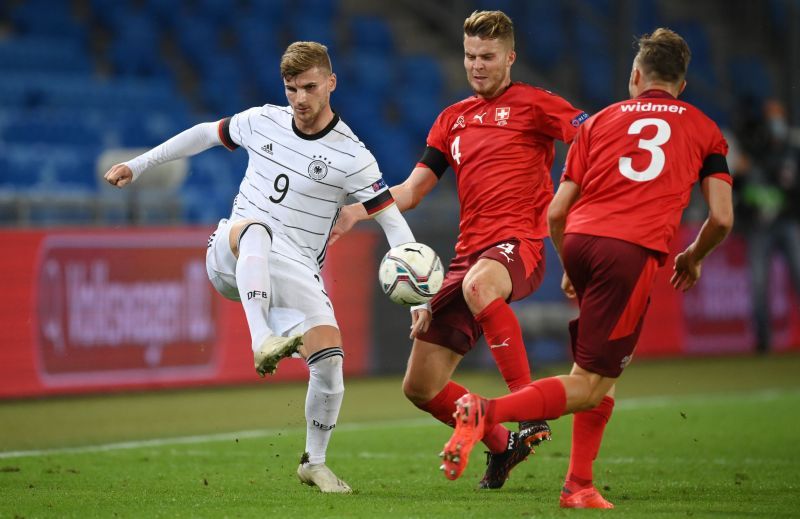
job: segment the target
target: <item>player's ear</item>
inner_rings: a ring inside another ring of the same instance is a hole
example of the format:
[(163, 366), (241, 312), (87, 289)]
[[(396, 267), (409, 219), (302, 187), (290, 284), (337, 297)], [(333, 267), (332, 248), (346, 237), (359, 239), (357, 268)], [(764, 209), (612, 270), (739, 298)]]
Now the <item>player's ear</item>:
[(508, 66), (512, 66), (516, 59), (516, 54), (515, 50), (510, 50), (510, 52), (508, 54)]
[(329, 91), (331, 92), (335, 90), (337, 83), (337, 78), (335, 73), (331, 73), (328, 78)]
[(681, 83), (679, 87), (678, 93), (679, 95), (682, 94), (686, 87), (687, 83), (688, 82), (684, 79)]

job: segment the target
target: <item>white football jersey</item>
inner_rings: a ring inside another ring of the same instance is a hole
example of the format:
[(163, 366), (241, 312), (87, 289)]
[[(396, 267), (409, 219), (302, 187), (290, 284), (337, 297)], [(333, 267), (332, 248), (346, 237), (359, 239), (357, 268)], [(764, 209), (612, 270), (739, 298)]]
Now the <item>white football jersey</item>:
[(249, 154), (248, 166), (232, 208), (231, 220), (250, 218), (264, 222), (272, 229), (275, 241), (288, 242), (295, 252), (309, 259), (311, 264), (321, 268), (325, 258), (328, 237), (349, 194), (364, 205), (372, 215), (390, 205), (393, 201), (374, 157), (337, 114), (328, 126), (315, 135), (302, 134), (295, 126), (291, 106), (284, 107), (266, 104), (262, 107), (255, 107), (220, 121), (219, 134), (224, 145), (230, 149), (243, 147)]

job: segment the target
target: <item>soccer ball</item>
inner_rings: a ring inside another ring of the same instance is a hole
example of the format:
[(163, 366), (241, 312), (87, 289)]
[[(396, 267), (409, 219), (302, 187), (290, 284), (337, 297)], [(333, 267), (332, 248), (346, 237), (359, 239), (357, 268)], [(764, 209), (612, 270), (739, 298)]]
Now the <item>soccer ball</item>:
[(444, 273), (441, 261), (433, 249), (422, 243), (411, 242), (391, 248), (382, 259), (379, 270), (379, 279), (382, 290), (387, 294), (392, 301), (400, 305), (409, 306), (419, 305), (428, 302), (440, 289), (443, 281)]

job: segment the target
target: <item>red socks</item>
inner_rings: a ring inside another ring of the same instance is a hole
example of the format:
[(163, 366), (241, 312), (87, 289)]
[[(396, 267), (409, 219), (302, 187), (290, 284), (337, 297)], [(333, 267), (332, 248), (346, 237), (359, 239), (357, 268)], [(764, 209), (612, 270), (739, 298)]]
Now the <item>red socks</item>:
[(516, 422), (530, 420), (554, 419), (563, 415), (566, 409), (566, 391), (562, 381), (555, 377), (550, 377), (533, 382), (515, 393), (490, 400), (486, 414), (486, 418), (489, 423)]
[[(453, 415), (456, 410), (455, 401), (468, 392), (467, 389), (450, 380), (447, 385), (433, 399), (426, 403), (417, 405), (417, 407), (429, 413), (438, 420), (451, 427), (454, 427), (454, 420)], [(482, 441), (492, 453), (500, 453), (505, 451), (508, 443), (509, 430), (500, 424), (496, 424), (486, 432)]]
[(568, 490), (572, 492), (591, 486), (593, 479), (593, 462), (597, 457), (605, 427), (609, 420), (614, 406), (614, 399), (606, 396), (597, 407), (590, 410), (575, 413), (573, 419), (573, 426), (572, 445), (569, 469), (565, 485)]
[(475, 317), (482, 328), (494, 359), (509, 389), (513, 393), (531, 383), (531, 374), (526, 351), (519, 322), (508, 304), (503, 299), (499, 298), (493, 301)]

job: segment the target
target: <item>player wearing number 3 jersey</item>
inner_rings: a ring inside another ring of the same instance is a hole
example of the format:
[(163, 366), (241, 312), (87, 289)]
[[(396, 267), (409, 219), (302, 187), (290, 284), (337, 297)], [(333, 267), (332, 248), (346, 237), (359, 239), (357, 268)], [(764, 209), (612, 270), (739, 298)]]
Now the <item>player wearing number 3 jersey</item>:
[(578, 299), (580, 316), (569, 325), (575, 362), (571, 374), (537, 381), (517, 392), (491, 401), (469, 394), (458, 402), (456, 431), (445, 449), (445, 456), (463, 458), (482, 431), (500, 422), (557, 417), (574, 412), (572, 454), (560, 501), (561, 507), (590, 508), (613, 508), (593, 486), (592, 465), (598, 453), (604, 429), (612, 413), (614, 384), (631, 359), (640, 332), (656, 270), (663, 263), (693, 185), (699, 181), (709, 206), (709, 215), (695, 241), (675, 258), (671, 282), (676, 289), (687, 290), (698, 281), (703, 259), (726, 237), (732, 226), (731, 180), (725, 157), (728, 148), (717, 126), (694, 106), (676, 99), (684, 88), (690, 52), (685, 40), (671, 30), (661, 29), (640, 39), (629, 82), (630, 100), (614, 104), (592, 117), (581, 127), (569, 152), (561, 184), (548, 212), (550, 233), (566, 271), (562, 286), (567, 294)]
[[(324, 492), (350, 492), (350, 488), (325, 465), (327, 446), (338, 417), (344, 390), (342, 368), (344, 352), (338, 327), (320, 272), (326, 255), (328, 236), (348, 195), (363, 203), (369, 215), (377, 219), (392, 246), (414, 241), (414, 236), (395, 205), (373, 156), (331, 108), (330, 95), (337, 85), (326, 47), (315, 42), (296, 42), (288, 47), (281, 60), (281, 71), (289, 106), (266, 105), (250, 109), (215, 123), (201, 123), (127, 163), (116, 165), (105, 176), (116, 187), (127, 185), (150, 167), (177, 158), (190, 156), (221, 144), (232, 150), (241, 147), (248, 153), (249, 161), (229, 218), (221, 220), (209, 241), (206, 257), (208, 275), (214, 288), (226, 298), (242, 302), (250, 331), (256, 371), (262, 376), (274, 372), (280, 360), (295, 353), (306, 359), (310, 375), (305, 410), (307, 424), (306, 449), (297, 472), (302, 482), (317, 486)], [(254, 413), (270, 412), (267, 405)]]

